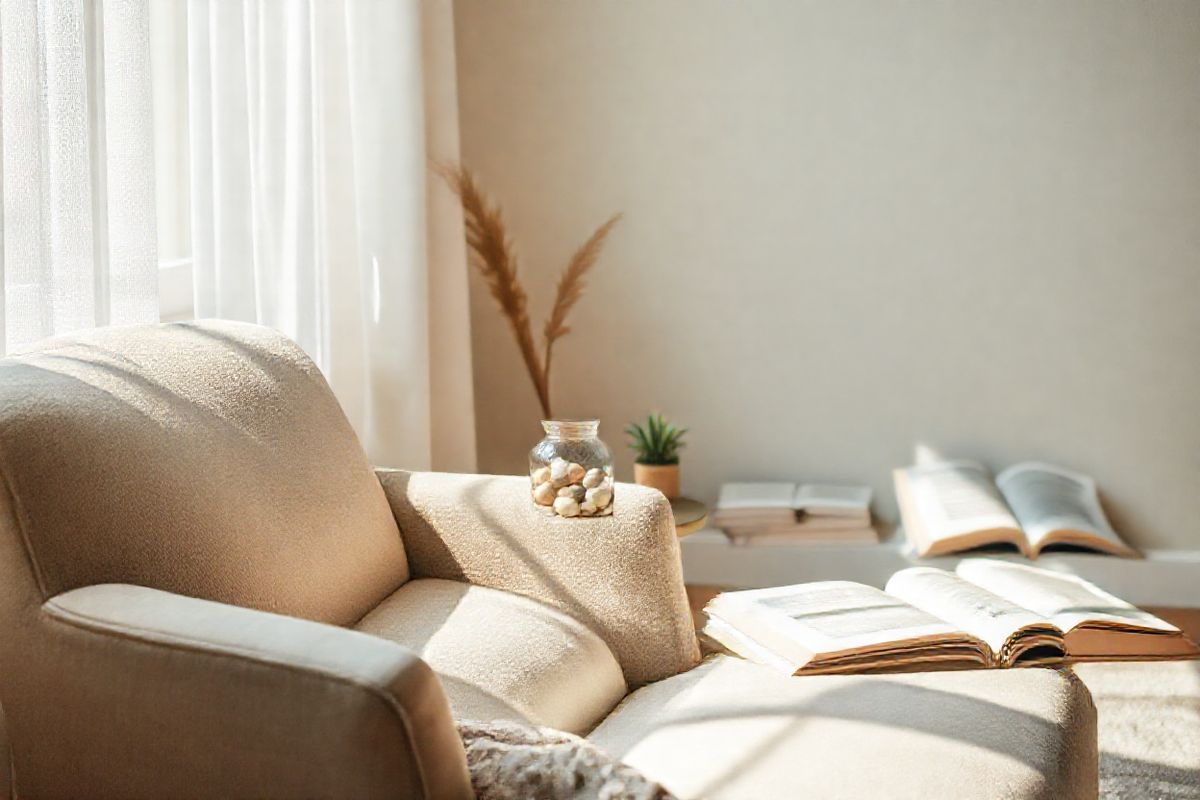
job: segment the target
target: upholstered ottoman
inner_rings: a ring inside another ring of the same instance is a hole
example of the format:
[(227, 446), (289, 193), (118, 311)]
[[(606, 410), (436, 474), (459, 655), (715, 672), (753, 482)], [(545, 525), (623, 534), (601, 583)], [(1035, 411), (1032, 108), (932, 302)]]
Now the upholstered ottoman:
[(856, 676), (791, 677), (729, 656), (714, 656), (694, 670), (641, 688), (628, 696), (588, 738), (684, 799), (865, 798), (1094, 798), (1098, 792), (1096, 714), (1089, 692), (1071, 672), (1036, 669)]

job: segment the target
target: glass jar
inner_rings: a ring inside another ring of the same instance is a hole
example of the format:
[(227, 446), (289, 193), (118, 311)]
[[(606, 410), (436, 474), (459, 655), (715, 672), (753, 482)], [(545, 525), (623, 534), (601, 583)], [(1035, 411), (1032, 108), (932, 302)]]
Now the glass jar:
[(614, 499), (613, 463), (610, 449), (597, 437), (599, 420), (566, 421), (562, 420), (543, 420), (542, 425), (547, 436), (530, 451), (530, 476), (533, 502), (548, 514), (571, 518), (605, 516), (612, 514)]

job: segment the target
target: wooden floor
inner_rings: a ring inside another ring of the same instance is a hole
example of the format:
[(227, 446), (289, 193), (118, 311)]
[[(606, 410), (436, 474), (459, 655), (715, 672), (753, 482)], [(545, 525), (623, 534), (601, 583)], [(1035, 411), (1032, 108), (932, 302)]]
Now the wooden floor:
[(1200, 642), (1200, 609), (1194, 608), (1172, 608), (1146, 607), (1147, 611), (1177, 626), (1194, 642)]
[[(1175, 625), (1194, 641), (1200, 642), (1200, 608), (1173, 608), (1147, 607), (1146, 610)], [(726, 587), (704, 585), (687, 585), (687, 592), (694, 622), (699, 630), (703, 625), (703, 606), (714, 596)]]

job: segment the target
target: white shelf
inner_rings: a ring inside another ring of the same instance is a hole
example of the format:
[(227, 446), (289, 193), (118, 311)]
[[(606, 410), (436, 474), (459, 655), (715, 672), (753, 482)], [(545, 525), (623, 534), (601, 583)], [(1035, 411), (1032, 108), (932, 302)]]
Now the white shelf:
[[(920, 564), (953, 570), (960, 557), (920, 559), (907, 552), (898, 542), (886, 542), (875, 545), (803, 545), (733, 546), (721, 531), (707, 528), (681, 540), (685, 580), (690, 584), (756, 588), (820, 580), (845, 579), (881, 587), (896, 570)], [(1030, 563), (1018, 554), (991, 554), (987, 556), (1035, 564), (1040, 567), (1076, 574), (1137, 605), (1200, 607), (1200, 550), (1148, 550), (1144, 559), (1127, 559), (1098, 554), (1051, 552)]]

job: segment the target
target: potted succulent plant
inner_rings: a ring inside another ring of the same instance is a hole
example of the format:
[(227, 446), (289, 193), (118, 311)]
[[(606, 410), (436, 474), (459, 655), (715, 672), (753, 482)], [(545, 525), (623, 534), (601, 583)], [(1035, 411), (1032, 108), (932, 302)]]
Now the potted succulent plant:
[(660, 414), (652, 414), (647, 417), (645, 424), (631, 423), (626, 430), (631, 438), (629, 445), (635, 452), (635, 480), (637, 484), (658, 489), (670, 500), (680, 495), (679, 459), (679, 449), (684, 446), (683, 437), (688, 429), (681, 429), (670, 423)]

